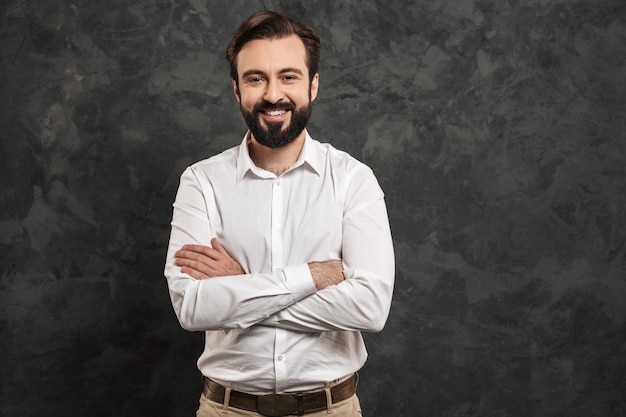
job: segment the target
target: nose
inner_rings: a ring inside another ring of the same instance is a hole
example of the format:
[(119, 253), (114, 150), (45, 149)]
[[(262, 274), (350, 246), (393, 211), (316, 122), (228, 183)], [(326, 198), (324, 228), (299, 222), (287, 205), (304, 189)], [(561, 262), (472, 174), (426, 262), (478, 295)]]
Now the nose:
[(268, 81), (264, 97), (265, 100), (273, 104), (276, 104), (284, 98), (284, 94), (279, 82), (274, 80), (270, 80), (272, 81)]

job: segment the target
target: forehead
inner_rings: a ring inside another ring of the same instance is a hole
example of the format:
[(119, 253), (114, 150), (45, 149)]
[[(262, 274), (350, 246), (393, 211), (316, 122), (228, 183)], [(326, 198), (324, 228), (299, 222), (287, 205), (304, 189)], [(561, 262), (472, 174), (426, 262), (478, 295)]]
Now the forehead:
[(242, 47), (237, 57), (237, 65), (238, 73), (242, 74), (247, 71), (256, 70), (266, 73), (279, 72), (283, 69), (288, 68), (294, 68), (301, 69), (306, 75), (307, 71), (306, 58), (306, 49), (301, 39), (296, 34), (281, 38), (263, 39), (249, 41)]

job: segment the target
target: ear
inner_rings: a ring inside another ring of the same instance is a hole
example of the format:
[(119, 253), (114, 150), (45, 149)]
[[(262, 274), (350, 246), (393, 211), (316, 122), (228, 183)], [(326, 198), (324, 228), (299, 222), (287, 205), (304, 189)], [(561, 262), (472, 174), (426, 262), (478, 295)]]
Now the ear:
[(233, 89), (234, 94), (238, 102), (241, 103), (241, 98), (239, 90), (237, 83), (237, 81), (233, 79), (231, 79), (231, 81)]
[(317, 96), (319, 87), (319, 73), (316, 73), (313, 77), (311, 84), (310, 91), (311, 101), (315, 100)]

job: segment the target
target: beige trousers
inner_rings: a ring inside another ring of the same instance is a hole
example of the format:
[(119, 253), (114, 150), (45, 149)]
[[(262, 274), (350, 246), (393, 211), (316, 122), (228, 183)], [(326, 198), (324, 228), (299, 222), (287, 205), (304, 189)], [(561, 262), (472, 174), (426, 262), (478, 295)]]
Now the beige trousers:
[[(196, 417), (253, 417), (262, 416), (261, 414), (231, 407), (226, 407), (222, 404), (209, 400), (202, 394), (200, 400), (200, 406), (196, 413)], [(356, 394), (345, 400), (335, 403), (331, 405), (332, 409), (323, 410), (305, 414), (305, 417), (361, 417), (362, 415), (360, 404)]]

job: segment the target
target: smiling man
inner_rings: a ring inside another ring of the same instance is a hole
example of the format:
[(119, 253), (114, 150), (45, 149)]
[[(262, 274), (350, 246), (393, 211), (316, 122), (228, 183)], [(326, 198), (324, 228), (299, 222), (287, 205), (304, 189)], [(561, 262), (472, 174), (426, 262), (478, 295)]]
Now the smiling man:
[(389, 312), (394, 280), (394, 254), (383, 193), (370, 168), (347, 154), (311, 138), (306, 129), (319, 86), (320, 37), (307, 25), (270, 11), (253, 14), (236, 31), (227, 49), (234, 94), (249, 129), (240, 145), (191, 166), (182, 174), (175, 202), (165, 272), (173, 306), (182, 328), (205, 332), (205, 348), (197, 363), (205, 384), (196, 416), (280, 416), (293, 415), (324, 416), (331, 412), (337, 417), (362, 415), (356, 392), (357, 372), (368, 358), (361, 333), (381, 331)]
[[(306, 135), (305, 128), (312, 111), (311, 102), (316, 98), (319, 81), (319, 74), (309, 74), (305, 47), (299, 36), (292, 34), (284, 37), (252, 40), (242, 46), (236, 57), (237, 71), (242, 74), (232, 81), (235, 95), (240, 104), (242, 113), (251, 133), (250, 153), (253, 160), (266, 156), (272, 160), (278, 156), (283, 165), (270, 167), (269, 170), (279, 175), (291, 165), (298, 157)], [(279, 150), (267, 153), (269, 149)]]
[[(302, 58), (306, 56), (304, 45), (298, 36), (292, 35), (284, 38), (254, 40), (244, 45), (237, 56), (237, 67), (242, 71), (241, 80), (232, 80), (235, 94), (241, 105), (241, 110), (253, 136), (259, 144), (273, 149), (282, 147), (303, 136), (304, 129), (311, 114), (311, 102), (316, 96), (320, 76), (316, 73), (311, 80), (304, 59), (294, 59), (294, 53)], [(292, 67), (287, 65), (297, 65)]]

